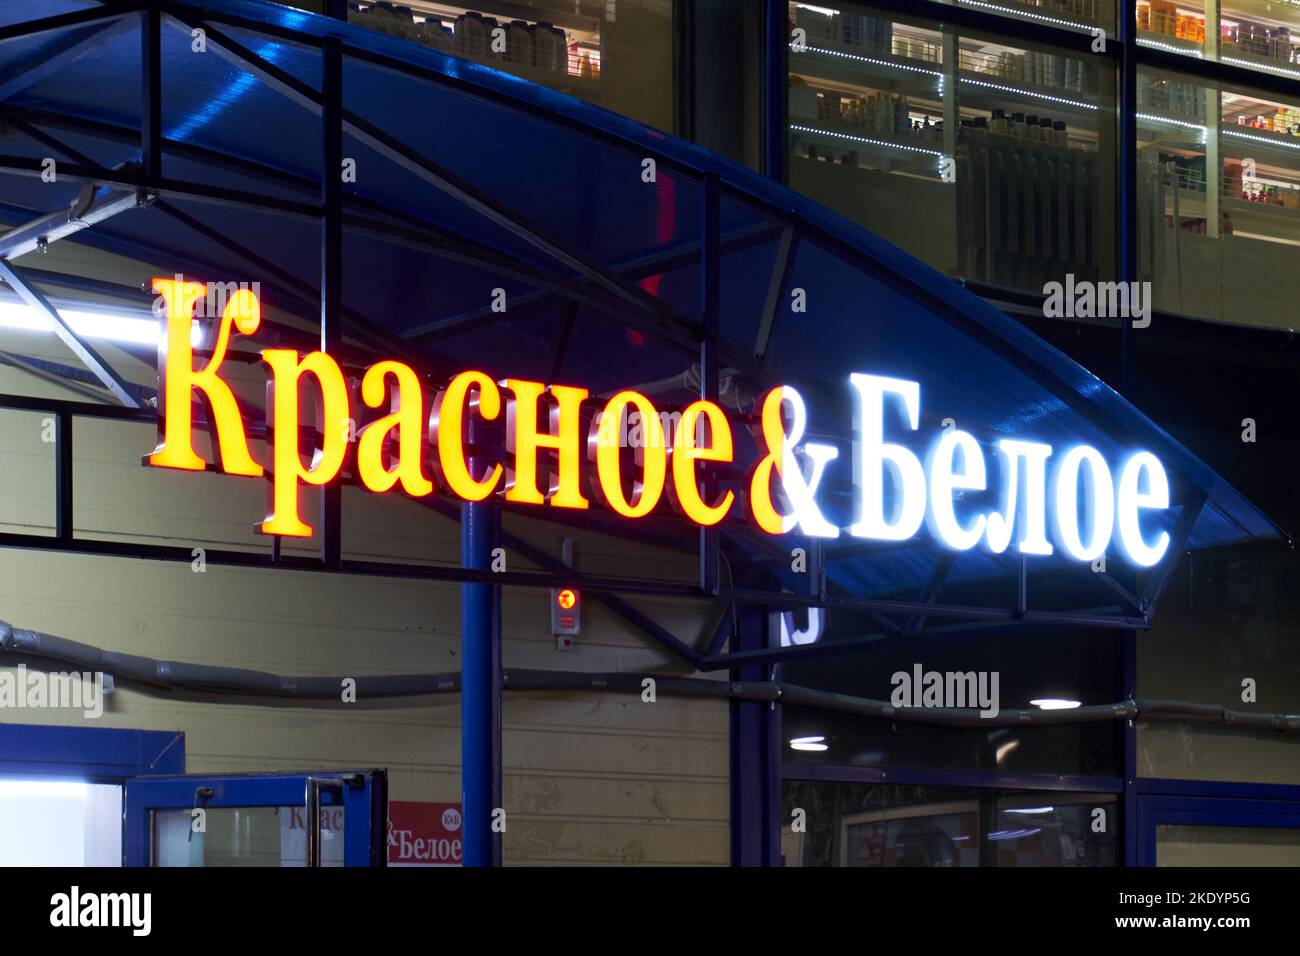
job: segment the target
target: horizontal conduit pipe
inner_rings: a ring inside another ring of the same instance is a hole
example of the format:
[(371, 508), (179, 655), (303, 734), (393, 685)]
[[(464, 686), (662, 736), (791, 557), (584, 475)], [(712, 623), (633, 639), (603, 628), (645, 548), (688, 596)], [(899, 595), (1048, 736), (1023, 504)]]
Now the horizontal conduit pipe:
[[(546, 691), (611, 692), (641, 695), (647, 679), (654, 680), (655, 695), (701, 699), (780, 702), (898, 722), (963, 727), (1041, 726), (1130, 719), (1221, 724), (1242, 729), (1300, 733), (1300, 714), (1243, 712), (1216, 705), (1164, 700), (1133, 700), (1061, 710), (1002, 710), (994, 717), (982, 717), (977, 708), (897, 707), (887, 701), (856, 697), (771, 681), (743, 682), (647, 674), (589, 673), (508, 668), (503, 675), (503, 689), (518, 691)], [(174, 662), (113, 652), (0, 622), (0, 651), (30, 656), (164, 688), (297, 699), (340, 700), (344, 677), (286, 676), (244, 669)], [(460, 674), (361, 675), (356, 677), (356, 699), (400, 698), (459, 692)]]

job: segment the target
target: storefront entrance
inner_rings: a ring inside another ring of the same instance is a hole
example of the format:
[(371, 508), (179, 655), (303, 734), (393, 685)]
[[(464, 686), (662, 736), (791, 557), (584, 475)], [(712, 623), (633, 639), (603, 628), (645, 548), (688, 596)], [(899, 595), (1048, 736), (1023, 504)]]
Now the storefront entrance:
[(333, 771), (231, 775), (157, 774), (184, 768), (184, 735), (141, 731), (10, 725), (0, 729), (0, 865), (227, 867), (382, 866), (387, 810), (387, 783), (384, 771)]

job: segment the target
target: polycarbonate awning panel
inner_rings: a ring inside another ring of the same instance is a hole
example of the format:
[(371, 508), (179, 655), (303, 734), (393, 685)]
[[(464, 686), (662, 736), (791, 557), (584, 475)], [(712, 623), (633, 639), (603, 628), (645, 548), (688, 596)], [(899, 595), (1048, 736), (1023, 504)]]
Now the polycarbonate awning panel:
[[(950, 418), (986, 445), (1008, 435), (1062, 446), (1086, 441), (1112, 461), (1137, 448), (1155, 452), (1172, 475), (1174, 506), (1165, 517), (1171, 528), (1185, 501), (1206, 498), (1187, 543), (1197, 549), (1281, 534), (1278, 528), (1210, 469), (1100, 380), (1001, 312), (891, 245), (790, 190), (664, 133), (508, 75), (381, 34), (252, 0), (211, 1), (177, 8), (163, 23), (163, 203), (117, 215), (70, 241), (218, 281), (260, 281), (264, 296), (309, 329), (319, 319), (320, 241), (312, 208), (320, 196), (321, 36), (343, 40), (344, 158), (354, 163), (355, 179), (345, 179), (344, 296), (348, 340), (395, 343), (436, 371), (469, 367), (587, 387), (595, 394), (658, 382), (657, 402), (686, 402), (697, 387), (705, 178), (716, 177), (720, 192), (720, 327), (729, 407), (743, 418), (764, 388), (786, 382), (803, 390), (817, 435), (840, 446), (840, 467), (851, 459), (851, 372), (877, 373), (921, 382), (921, 431), (890, 438), (920, 447)], [(36, 127), (41, 139), (14, 125), (5, 152), (10, 159), (45, 156), (52, 138), (83, 159), (109, 167), (140, 160), (140, 28), (137, 20), (80, 57), (68, 35), (99, 36), (91, 22), (0, 41), (0, 73), (59, 50), (61, 66), (11, 90), (3, 110)], [(828, 577), (851, 594), (886, 594), (923, 586), (933, 573), (938, 548), (924, 537), (900, 547), (830, 551)], [(10, 226), (66, 205), (73, 188), (49, 189), (10, 162), (0, 179), (0, 219)], [(968, 552), (953, 562), (951, 581), (1005, 578), (1016, 571), (1008, 557)], [(0, 24), (15, 24), (85, 5), (0, 0)], [(828, 482), (825, 511), (842, 527), (850, 521), (847, 475)], [(180, 195), (186, 182), (202, 184), (213, 194), (195, 200)], [(190, 28), (207, 28), (207, 52), (193, 51)], [(737, 471), (752, 463), (756, 450), (739, 441)], [(511, 305), (501, 313), (488, 307), (498, 289)], [(803, 290), (806, 312), (788, 307), (795, 289)]]

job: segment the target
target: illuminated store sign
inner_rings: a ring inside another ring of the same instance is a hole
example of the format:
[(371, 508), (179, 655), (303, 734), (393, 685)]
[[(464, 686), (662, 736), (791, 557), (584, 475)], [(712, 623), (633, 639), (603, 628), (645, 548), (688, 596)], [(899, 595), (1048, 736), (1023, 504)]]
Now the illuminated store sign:
[[(146, 461), (153, 466), (192, 470), (208, 467), (192, 446), (194, 396), (207, 400), (218, 471), (268, 479), (268, 511), (258, 530), (269, 535), (308, 536), (313, 532), (298, 510), (302, 485), (323, 485), (339, 477), (355, 443), (352, 470), (368, 490), (422, 497), (441, 491), (471, 502), (495, 496), (520, 504), (587, 510), (593, 500), (627, 518), (642, 518), (665, 500), (694, 523), (709, 527), (740, 511), (766, 533), (897, 541), (913, 538), (924, 524), (935, 539), (952, 549), (1048, 555), (1058, 552), (1080, 561), (1096, 560), (1116, 541), (1121, 552), (1138, 566), (1154, 566), (1167, 551), (1170, 536), (1143, 515), (1169, 509), (1169, 481), (1160, 460), (1145, 450), (1129, 454), (1116, 471), (1096, 449), (1082, 444), (1062, 449), (1027, 440), (1002, 437), (987, 449), (971, 434), (951, 426), (935, 437), (923, 458), (889, 435), (920, 431), (920, 383), (859, 372), (848, 379), (855, 420), (851, 468), (855, 514), (845, 529), (827, 516), (818, 493), (840, 450), (832, 445), (802, 440), (809, 424), (806, 404), (795, 387), (778, 385), (760, 398), (752, 424), (759, 456), (739, 490), (723, 489), (700, 467), (736, 461), (733, 425), (719, 404), (702, 399), (685, 406), (675, 423), (641, 393), (625, 389), (608, 398), (594, 416), (588, 390), (466, 371), (452, 377), (428, 402), (416, 371), (399, 361), (379, 361), (364, 371), (356, 400), (336, 360), (326, 353), (264, 348), (260, 353), (267, 368), (268, 462), (254, 460), (236, 398), (221, 373), (232, 334), (254, 335), (260, 325), (260, 304), (254, 292), (240, 288), (225, 304), (210, 359), (197, 369), (191, 341), (192, 314), (207, 287), (178, 279), (154, 279), (167, 311), (159, 358), (159, 445)], [(466, 428), (470, 420), (504, 426), (506, 454), (501, 461), (467, 447)], [(314, 426), (318, 434), (309, 465), (299, 452), (301, 385), (315, 392)], [(638, 414), (645, 437), (629, 455), (624, 422), (631, 412)], [(353, 434), (354, 413), (383, 412)]]

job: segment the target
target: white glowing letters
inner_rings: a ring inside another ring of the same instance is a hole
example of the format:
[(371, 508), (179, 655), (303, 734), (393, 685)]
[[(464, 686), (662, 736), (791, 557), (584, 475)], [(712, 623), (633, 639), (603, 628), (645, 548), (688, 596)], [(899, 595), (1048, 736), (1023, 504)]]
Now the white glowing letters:
[[(994, 553), (1003, 553), (1014, 544), (1020, 554), (1046, 556), (1058, 549), (1072, 560), (1091, 561), (1103, 556), (1118, 532), (1119, 549), (1131, 563), (1147, 568), (1161, 561), (1171, 541), (1166, 530), (1149, 537), (1142, 529), (1142, 512), (1158, 512), (1169, 508), (1169, 479), (1156, 456), (1143, 450), (1130, 455), (1115, 478), (1100, 451), (1088, 445), (1070, 446), (1049, 468), (1054, 450), (1047, 444), (1003, 437), (994, 444), (996, 468), (990, 469), (984, 449), (973, 435), (951, 426), (931, 445), (924, 461), (901, 441), (885, 441), (889, 422), (901, 419), (904, 433), (920, 430), (920, 384), (906, 380), (856, 373), (849, 379), (856, 393), (854, 468), (857, 515), (849, 533), (860, 538), (893, 541), (909, 539), (924, 521), (932, 537), (953, 550), (969, 550), (981, 544)], [(976, 502), (994, 492), (999, 504), (986, 511)], [(997, 475), (997, 484), (990, 488), (990, 471)]]
[[(268, 512), (258, 529), (267, 534), (307, 537), (314, 529), (300, 517), (300, 486), (328, 484), (350, 472), (365, 488), (380, 494), (399, 487), (407, 495), (451, 494), (467, 502), (499, 497), (512, 504), (586, 510), (594, 502), (630, 520), (649, 516), (664, 498), (686, 518), (707, 528), (744, 509), (763, 533), (836, 539), (845, 520), (853, 537), (889, 542), (909, 541), (925, 524), (934, 540), (956, 551), (975, 549), (1093, 561), (1105, 555), (1113, 540), (1132, 563), (1146, 568), (1162, 560), (1171, 543), (1168, 531), (1152, 529), (1153, 514), (1170, 508), (1170, 484), (1160, 460), (1147, 451), (1134, 451), (1115, 472), (1097, 449), (1080, 443), (1055, 453), (1049, 444), (1006, 436), (987, 446), (948, 418), (940, 435), (921, 437), (921, 384), (907, 379), (859, 373), (849, 376), (854, 414), (852, 519), (834, 509), (837, 484), (848, 469), (835, 444), (803, 440), (810, 430), (808, 405), (795, 387), (777, 384), (754, 404), (752, 449), (737, 446), (733, 422), (720, 404), (700, 398), (679, 411), (677, 425), (666, 429), (650, 397), (624, 389), (601, 403), (585, 389), (462, 370), (428, 392), (417, 371), (398, 361), (381, 360), (364, 371), (359, 398), (366, 411), (388, 410), (352, 434), (356, 400), (336, 359), (323, 351), (261, 350), (267, 370), (267, 461), (253, 460), (239, 403), (221, 371), (232, 335), (252, 336), (262, 324), (257, 295), (241, 289), (225, 304), (211, 356), (197, 369), (190, 338), (195, 306), (207, 289), (179, 277), (153, 280), (166, 305), (166, 328), (159, 352), (159, 445), (146, 459), (153, 466), (195, 471), (209, 467), (193, 446), (195, 392), (206, 398), (215, 464), (221, 472), (268, 479)], [(504, 425), (504, 453), (488, 451), (471, 475), (467, 434), (473, 422)], [(634, 411), (645, 425), (649, 438), (625, 457), (622, 422)], [(310, 416), (320, 437), (309, 468), (302, 463), (300, 426)], [(303, 386), (316, 393), (314, 415), (303, 415)], [(742, 479), (730, 467), (748, 456), (753, 465)]]

